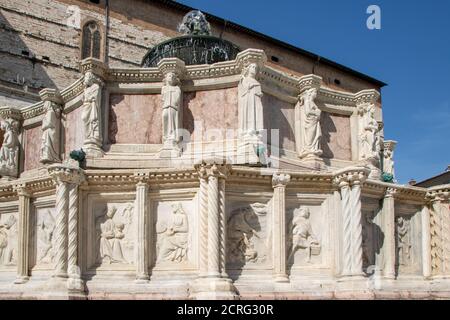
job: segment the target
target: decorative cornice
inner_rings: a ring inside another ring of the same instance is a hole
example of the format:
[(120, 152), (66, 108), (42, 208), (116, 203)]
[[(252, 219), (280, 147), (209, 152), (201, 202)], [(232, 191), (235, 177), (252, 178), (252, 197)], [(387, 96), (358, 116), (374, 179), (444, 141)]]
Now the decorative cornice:
[(107, 73), (106, 71), (108, 68), (103, 62), (97, 59), (90, 57), (85, 59), (80, 62), (80, 72), (84, 74), (88, 72), (90, 72), (102, 79), (105, 79), (105, 77)]
[(0, 118), (5, 119), (9, 118), (12, 119), (19, 121), (23, 119), (20, 109), (17, 109), (13, 107), (7, 106), (4, 106), (0, 107)]
[(312, 89), (312, 88), (319, 89), (322, 83), (322, 78), (319, 76), (313, 74), (309, 74), (309, 75), (302, 76), (298, 81), (298, 85), (299, 91), (300, 94), (307, 90)]
[(448, 202), (450, 199), (450, 184), (445, 184), (447, 185), (440, 185), (429, 188), (428, 189), (426, 196), (427, 200), (431, 202), (439, 201), (440, 202)]
[(250, 48), (245, 50), (238, 53), (235, 60), (240, 69), (241, 70), (249, 65), (253, 63), (256, 63), (260, 68), (261, 69), (265, 64), (267, 60), (267, 57), (264, 51), (259, 49), (254, 49)]
[(380, 94), (377, 90), (371, 89), (367, 89), (357, 92), (354, 96), (354, 102), (357, 106), (365, 104), (373, 104), (377, 102), (380, 96)]
[(47, 101), (53, 102), (60, 105), (61, 104), (63, 103), (63, 100), (61, 95), (59, 91), (55, 89), (46, 88), (42, 90), (39, 93), (40, 96), (42, 101), (46, 102)]
[(180, 79), (183, 78), (184, 75), (186, 71), (186, 67), (184, 61), (183, 61), (178, 58), (165, 58), (161, 60), (160, 60), (158, 64), (158, 69), (159, 71), (163, 76), (171, 72), (175, 73)]
[(63, 183), (80, 184), (85, 180), (84, 174), (82, 169), (75, 165), (67, 163), (68, 164), (60, 164), (58, 163), (50, 165), (47, 169), (49, 174), (57, 184)]

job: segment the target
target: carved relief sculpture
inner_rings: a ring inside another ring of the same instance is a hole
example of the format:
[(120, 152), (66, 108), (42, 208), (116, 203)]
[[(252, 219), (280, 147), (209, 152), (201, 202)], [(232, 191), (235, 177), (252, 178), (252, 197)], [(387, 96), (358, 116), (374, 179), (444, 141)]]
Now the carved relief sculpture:
[(123, 231), (125, 226), (124, 223), (114, 221), (113, 218), (117, 211), (117, 207), (113, 206), (109, 208), (107, 208), (103, 216), (99, 217), (97, 222), (99, 243), (99, 254), (100, 262), (109, 264), (114, 263), (127, 263), (124, 257), (122, 247), (122, 239), (124, 239), (125, 235)]
[(179, 112), (181, 111), (182, 99), (182, 93), (179, 84), (179, 80), (177, 76), (174, 72), (168, 72), (165, 76), (161, 93), (162, 97), (162, 102), (163, 138), (163, 142), (165, 146), (170, 147), (176, 146), (179, 141), (179, 127), (180, 121)]
[(85, 86), (83, 103), (82, 118), (84, 126), (85, 139), (84, 143), (87, 148), (92, 147), (97, 148), (101, 147), (102, 142), (101, 129), (101, 90), (103, 85), (102, 81), (91, 72), (86, 72), (84, 79), (84, 84)]
[(384, 141), (383, 156), (383, 169), (384, 181), (389, 182), (393, 182), (395, 177), (393, 156), (395, 147), (397, 142), (390, 140), (387, 141)]
[(312, 88), (305, 91), (302, 95), (299, 102), (302, 107), (303, 105), (302, 112), (302, 145), (303, 147), (299, 155), (302, 158), (310, 156), (319, 156), (322, 154), (321, 145), (320, 146), (322, 134), (320, 123), (321, 110), (317, 106), (314, 101), (317, 96), (317, 88)]
[(409, 265), (411, 258), (411, 239), (410, 230), (411, 228), (410, 221), (404, 217), (401, 216), (396, 219), (397, 244), (398, 259), (399, 265)]
[(257, 215), (265, 215), (267, 212), (267, 205), (258, 203), (256, 203), (246, 207), (237, 209), (232, 212), (227, 224), (228, 228), (228, 236), (229, 246), (228, 251), (230, 262), (239, 263), (248, 262), (257, 263), (265, 260), (265, 253), (261, 252), (258, 252), (257, 240), (261, 241), (262, 235), (260, 234), (261, 226)]
[(256, 78), (260, 69), (256, 63), (250, 63), (244, 70), (238, 86), (239, 97), (238, 101), (239, 125), (240, 135), (244, 137), (249, 136), (258, 136), (260, 132), (264, 127), (263, 120), (263, 108), (261, 99), (263, 94), (262, 92), (261, 85)]
[(17, 231), (16, 220), (15, 216), (11, 214), (2, 222), (0, 222), (0, 265), (6, 266), (15, 265), (17, 258)]
[(37, 249), (37, 262), (44, 264), (52, 263), (54, 258), (55, 254), (53, 247), (54, 241), (55, 243), (54, 231), (56, 223), (50, 210), (47, 211), (43, 218), (38, 222), (37, 226), (38, 230)]
[(161, 261), (165, 261), (182, 262), (187, 260), (188, 240), (188, 234), (189, 228), (187, 216), (180, 202), (176, 204), (172, 205), (172, 214), (167, 227), (163, 228), (159, 233), (162, 233), (161, 241), (162, 243), (159, 249), (158, 260)]
[(307, 255), (306, 262), (311, 262), (311, 255), (316, 255), (320, 254), (320, 244), (313, 232), (310, 220), (310, 212), (309, 208), (305, 207), (301, 207), (294, 210), (294, 214), (292, 222), (292, 247), (290, 255), (287, 261), (292, 261), (297, 250), (302, 249), (306, 250)]
[(42, 121), (42, 130), (41, 155), (40, 160), (43, 164), (48, 163), (61, 162), (60, 155), (60, 109), (58, 105), (50, 101), (45, 101), (44, 106), (46, 111)]
[(18, 136), (19, 134), (19, 121), (9, 118), (0, 121), (0, 127), (4, 132), (3, 139), (3, 143), (0, 149), (0, 176), (12, 177), (16, 177), (18, 173), (19, 142)]

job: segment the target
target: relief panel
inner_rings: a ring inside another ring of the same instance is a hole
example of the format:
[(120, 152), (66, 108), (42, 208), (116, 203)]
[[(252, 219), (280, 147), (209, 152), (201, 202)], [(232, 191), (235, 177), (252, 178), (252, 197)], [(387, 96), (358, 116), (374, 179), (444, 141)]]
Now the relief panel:
[(18, 237), (18, 213), (4, 213), (0, 215), (0, 269), (6, 269), (17, 264)]

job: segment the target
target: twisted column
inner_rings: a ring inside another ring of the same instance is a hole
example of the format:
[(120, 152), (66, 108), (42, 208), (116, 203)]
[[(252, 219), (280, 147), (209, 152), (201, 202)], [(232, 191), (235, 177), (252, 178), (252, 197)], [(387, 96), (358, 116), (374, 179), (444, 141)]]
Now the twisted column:
[(219, 232), (220, 252), (219, 250), (220, 268), (221, 276), (227, 279), (226, 268), (226, 218), (225, 195), (225, 177), (219, 177)]
[(78, 203), (78, 185), (84, 181), (84, 175), (77, 162), (70, 160), (63, 164), (53, 164), (48, 167), (49, 174), (54, 180), (56, 184), (56, 220), (54, 236), (55, 238), (55, 268), (53, 278), (62, 279), (69, 277), (68, 288), (72, 290), (83, 290), (78, 259), (78, 216), (79, 212)]
[(347, 276), (358, 276), (363, 274), (362, 266), (363, 266), (362, 230), (361, 193), (361, 185), (365, 180), (371, 170), (365, 167), (351, 167), (340, 170), (336, 174), (334, 180), (335, 185), (339, 187), (341, 195), (343, 230), (342, 270), (342, 275)]
[(362, 274), (363, 261), (362, 260), (363, 255), (362, 242), (362, 230), (361, 195), (361, 188), (360, 181), (356, 179), (353, 183), (351, 191), (351, 217), (352, 251), (352, 275)]
[(220, 242), (219, 233), (219, 211), (218, 176), (215, 174), (218, 168), (214, 164), (208, 177), (208, 277), (216, 277), (220, 276), (219, 253)]
[(274, 174), (272, 177), (272, 186), (274, 190), (273, 199), (273, 246), (274, 280), (277, 282), (289, 282), (289, 278), (287, 274), (286, 265), (286, 237), (287, 239), (286, 230), (286, 216), (285, 193), (286, 186), (290, 180), (290, 174)]
[(19, 199), (18, 236), (18, 246), (17, 269), (17, 277), (14, 282), (17, 284), (26, 283), (29, 279), (29, 237), (30, 203), (30, 193), (26, 190), (24, 186), (20, 186), (16, 189)]
[(67, 194), (68, 196), (68, 183), (60, 180), (57, 185), (56, 194), (56, 222), (54, 235), (55, 237), (55, 268), (54, 277), (59, 277), (63, 278), (67, 277), (67, 229), (68, 201)]
[(199, 176), (200, 181), (199, 200), (199, 231), (200, 235), (199, 254), (199, 264), (200, 276), (206, 276), (208, 269), (208, 178), (205, 167), (206, 166), (202, 165), (197, 168)]
[(136, 274), (136, 282), (144, 283), (149, 280), (149, 275), (148, 271), (149, 265), (148, 260), (149, 262), (147, 251), (148, 253), (148, 240), (147, 231), (149, 227), (148, 224), (148, 216), (149, 198), (148, 200), (149, 187), (147, 183), (140, 180), (136, 185), (136, 208), (135, 208), (137, 215), (137, 251)]
[(384, 247), (385, 248), (384, 257), (384, 274), (385, 278), (394, 279), (395, 277), (396, 247), (395, 245), (396, 241), (395, 236), (395, 201), (394, 196), (396, 192), (396, 188), (387, 188), (384, 195), (382, 208), (383, 216)]

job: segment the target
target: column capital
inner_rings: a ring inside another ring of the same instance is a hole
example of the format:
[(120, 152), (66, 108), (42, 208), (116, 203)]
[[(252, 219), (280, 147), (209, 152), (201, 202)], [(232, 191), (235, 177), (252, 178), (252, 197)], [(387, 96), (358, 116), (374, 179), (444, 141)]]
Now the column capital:
[(450, 197), (450, 184), (446, 184), (448, 185), (444, 185), (433, 187), (428, 189), (428, 191), (426, 195), (426, 199), (430, 202), (444, 202), (449, 201)]
[(50, 165), (47, 169), (49, 174), (57, 184), (62, 183), (69, 183), (78, 185), (84, 182), (85, 178), (83, 170), (78, 166), (78, 164), (73, 161), (69, 161), (62, 164), (58, 163)]
[(351, 185), (360, 185), (365, 182), (370, 172), (370, 169), (366, 167), (347, 167), (349, 168), (344, 168), (335, 172), (333, 180), (334, 185), (340, 188)]
[(196, 163), (195, 166), (196, 169), (199, 174), (199, 179), (205, 179), (212, 176), (219, 178), (226, 179), (231, 169), (231, 165), (227, 163), (227, 158), (212, 158), (210, 159), (206, 159)]
[(387, 198), (394, 198), (398, 191), (395, 187), (387, 187), (385, 190), (385, 192), (384, 197)]
[(298, 85), (300, 96), (306, 91), (312, 89), (314, 89), (319, 90), (322, 83), (322, 78), (319, 76), (313, 74), (309, 74), (309, 75), (302, 76), (298, 81)]
[(136, 186), (140, 186), (147, 185), (149, 184), (150, 176), (148, 172), (137, 172), (133, 174), (133, 178), (136, 183)]
[(272, 186), (273, 188), (282, 187), (286, 187), (286, 186), (290, 181), (291, 177), (289, 174), (279, 173), (274, 173), (272, 176)]

